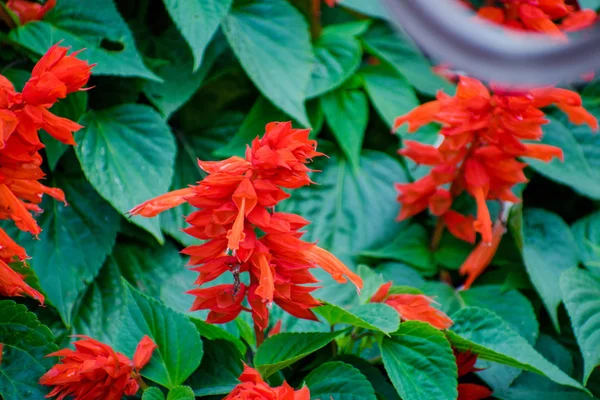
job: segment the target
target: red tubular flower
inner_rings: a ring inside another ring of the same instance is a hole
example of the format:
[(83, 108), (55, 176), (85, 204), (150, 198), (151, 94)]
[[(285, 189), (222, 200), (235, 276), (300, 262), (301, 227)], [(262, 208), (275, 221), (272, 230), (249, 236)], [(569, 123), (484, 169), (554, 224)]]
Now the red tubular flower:
[(432, 299), (424, 295), (404, 294), (388, 294), (393, 282), (388, 282), (380, 287), (370, 300), (372, 302), (384, 303), (397, 310), (402, 320), (412, 320), (426, 322), (438, 329), (448, 329), (454, 322), (443, 312), (431, 306)]
[(461, 275), (466, 275), (467, 278), (463, 286), (465, 290), (470, 288), (475, 279), (485, 270), (492, 260), (500, 243), (502, 237), (505, 231), (505, 228), (501, 221), (496, 221), (492, 231), (492, 239), (490, 244), (480, 242), (463, 263), (459, 270)]
[[(492, 396), (492, 391), (483, 385), (468, 383), (459, 383), (458, 388), (458, 400), (482, 400)], [(474, 367), (477, 360), (477, 355), (469, 351), (464, 352), (460, 352), (456, 349), (453, 350), (458, 370), (459, 379), (464, 376), (470, 373), (479, 371), (481, 370)]]
[[(32, 76), (25, 85), (23, 93), (16, 92), (12, 84), (4, 77), (0, 75), (0, 219), (12, 220), (18, 228), (37, 236), (41, 230), (31, 213), (43, 211), (39, 206), (45, 194), (64, 202), (64, 195), (61, 190), (47, 187), (37, 181), (45, 176), (41, 169), (42, 159), (38, 151), (44, 147), (39, 138), (38, 130), (43, 129), (60, 141), (74, 145), (73, 133), (81, 128), (79, 124), (64, 118), (57, 117), (48, 110), (54, 103), (68, 94), (81, 89), (88, 81), (92, 66), (76, 58), (75, 54), (67, 55), (68, 49), (55, 44), (40, 60), (33, 69)], [(3, 263), (0, 269), (0, 294), (12, 296), (20, 296), (26, 294), (43, 302), (44, 298), (41, 294), (26, 285), (21, 276), (10, 269), (7, 264), (13, 261), (26, 259), (25, 251), (13, 241), (2, 231), (0, 235), (0, 259)], [(21, 1), (9, 1), (8, 5), (21, 9), (27, 4), (45, 9), (51, 8), (55, 2), (49, 0), (44, 7), (38, 4)]]
[(148, 336), (144, 336), (136, 348), (133, 362), (126, 356), (113, 350), (111, 347), (96, 340), (85, 336), (77, 336), (83, 339), (74, 342), (75, 350), (63, 349), (48, 355), (48, 357), (58, 356), (62, 359), (40, 378), (40, 385), (55, 386), (47, 397), (56, 397), (61, 400), (68, 396), (72, 396), (74, 400), (120, 400), (124, 395), (131, 396), (135, 395), (139, 388), (139, 371), (149, 362), (156, 345)]
[(222, 400), (310, 400), (310, 393), (308, 387), (306, 386), (296, 392), (284, 381), (282, 385), (273, 389), (264, 381), (256, 370), (244, 364), (244, 370), (238, 379), (241, 383), (237, 385), (229, 395)]
[(28, 22), (42, 19), (47, 12), (56, 6), (56, 0), (47, 0), (44, 5), (28, 0), (9, 0), (6, 5), (12, 11), (18, 16), (21, 24), (24, 24)]
[[(294, 189), (311, 184), (307, 165), (313, 157), (322, 156), (316, 149), (316, 141), (309, 139), (309, 130), (292, 129), (291, 123), (268, 123), (264, 137), (254, 139), (246, 151), (245, 158), (233, 157), (223, 161), (209, 162), (199, 161), (199, 165), (208, 175), (195, 186), (169, 193), (143, 203), (130, 211), (132, 215), (153, 216), (185, 202), (199, 209), (187, 217), (186, 221), (191, 225), (183, 231), (206, 243), (188, 247), (182, 252), (191, 256), (190, 263), (200, 275), (195, 284), (203, 285), (230, 271), (237, 284), (197, 288), (187, 292), (197, 297), (191, 310), (209, 309), (208, 322), (219, 323), (231, 321), (243, 310), (251, 311), (256, 327), (261, 331), (268, 327), (269, 305), (274, 302), (295, 317), (317, 320), (311, 309), (321, 304), (310, 294), (316, 287), (301, 286), (318, 282), (309, 270), (319, 265), (340, 283), (350, 281), (358, 288), (362, 287), (362, 280), (329, 252), (301, 239), (302, 230), (309, 222), (297, 215), (274, 211), (277, 204), (290, 196), (282, 189)], [(239, 283), (241, 273), (249, 273), (249, 286)], [(248, 299), (249, 309), (242, 305), (244, 299)]]
[[(598, 123), (594, 116), (583, 108), (581, 97), (576, 93), (569, 90), (549, 87), (520, 92), (513, 92), (497, 88), (491, 91), (475, 78), (460, 77), (455, 97), (439, 92), (436, 100), (423, 104), (407, 114), (396, 119), (395, 128), (407, 122), (411, 132), (431, 122), (441, 123), (442, 143), (436, 148), (426, 145), (418, 145), (411, 141), (405, 141), (406, 147), (399, 152), (419, 163), (432, 166), (430, 173), (415, 182), (397, 185), (401, 207), (398, 219), (403, 220), (428, 209), (434, 216), (439, 216), (452, 234), (458, 238), (473, 243), (479, 232), (484, 246), (474, 254), (465, 264), (462, 271), (469, 276), (466, 287), (470, 286), (474, 278), (480, 274), (491, 259), (502, 233), (493, 233), (491, 216), (486, 203), (491, 200), (513, 202), (521, 201), (511, 192), (514, 185), (527, 181), (523, 170), (527, 165), (517, 159), (529, 157), (549, 162), (554, 157), (563, 159), (562, 149), (552, 146), (522, 141), (540, 140), (542, 136), (542, 125), (546, 123), (545, 114), (539, 108), (555, 105), (567, 114), (568, 118), (575, 124), (588, 124), (593, 130), (598, 130)], [(477, 208), (476, 218), (462, 215), (451, 209), (453, 200), (465, 191), (474, 198)], [(543, 3), (552, 13), (559, 14), (560, 5)]]

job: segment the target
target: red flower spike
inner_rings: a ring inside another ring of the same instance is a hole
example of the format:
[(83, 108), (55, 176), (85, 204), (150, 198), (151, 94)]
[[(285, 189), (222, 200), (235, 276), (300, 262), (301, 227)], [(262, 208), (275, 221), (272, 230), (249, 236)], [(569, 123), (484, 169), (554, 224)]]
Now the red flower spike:
[(505, 231), (505, 228), (501, 221), (497, 221), (494, 225), (492, 233), (492, 238), (489, 244), (482, 242), (480, 242), (474, 250), (470, 254), (459, 269), (460, 275), (467, 275), (467, 279), (463, 287), (465, 290), (470, 288), (475, 279), (485, 270), (492, 260), (500, 243), (502, 237)]
[(145, 335), (138, 344), (135, 351), (133, 358), (133, 364), (135, 369), (140, 370), (147, 365), (151, 358), (154, 350), (158, 347), (155, 343), (149, 336)]
[(40, 378), (40, 384), (54, 387), (47, 397), (56, 397), (61, 400), (68, 396), (72, 396), (74, 400), (120, 400), (124, 395), (131, 396), (135, 395), (139, 388), (138, 382), (140, 369), (148, 362), (155, 347), (154, 343), (149, 338), (144, 337), (138, 346), (136, 353), (140, 358), (137, 365), (124, 355), (115, 351), (109, 346), (87, 336), (76, 336), (82, 339), (74, 342), (75, 350), (63, 349), (48, 355), (47, 357), (62, 357), (59, 362)]
[(376, 293), (372, 297), (370, 301), (373, 302), (385, 303), (395, 309), (399, 314), (402, 320), (408, 321), (411, 320), (426, 322), (438, 329), (448, 329), (454, 322), (443, 312), (430, 305), (434, 301), (425, 295), (405, 294), (396, 294), (388, 295), (393, 282), (388, 282), (380, 287)]
[(12, 11), (18, 16), (21, 24), (24, 24), (28, 22), (42, 19), (47, 12), (56, 6), (56, 0), (47, 0), (45, 4), (43, 5), (30, 0), (9, 0), (6, 5)]
[(0, 295), (10, 297), (23, 297), (26, 295), (38, 300), (42, 305), (44, 302), (44, 297), (41, 293), (27, 285), (22, 276), (10, 268), (5, 262), (0, 260)]
[(256, 370), (244, 364), (244, 370), (238, 378), (240, 382), (224, 400), (310, 400), (310, 393), (308, 387), (304, 386), (301, 390), (295, 391), (284, 381), (282, 385), (272, 389), (262, 378)]
[(481, 385), (468, 383), (462, 383), (458, 385), (458, 400), (481, 400), (489, 398), (493, 392), (486, 387)]
[[(316, 151), (317, 142), (309, 138), (309, 130), (293, 128), (290, 122), (280, 123), (267, 123), (264, 136), (254, 139), (246, 151), (245, 158), (234, 157), (221, 161), (199, 161), (199, 165), (208, 175), (195, 186), (166, 194), (141, 204), (130, 211), (130, 215), (154, 216), (165, 210), (185, 202), (199, 209), (187, 217), (186, 221), (191, 225), (183, 231), (206, 243), (187, 247), (181, 252), (191, 256), (189, 263), (200, 274), (195, 284), (202, 286), (225, 273), (232, 273), (235, 284), (192, 289), (188, 293), (196, 297), (191, 310), (210, 310), (207, 321), (213, 323), (224, 323), (233, 320), (242, 311), (250, 311), (256, 327), (260, 332), (268, 327), (269, 305), (275, 303), (287, 312), (299, 318), (317, 320), (311, 309), (322, 304), (310, 294), (317, 287), (304, 285), (318, 282), (309, 270), (318, 266), (328, 272), (339, 282), (351, 281), (360, 290), (363, 281), (331, 253), (301, 239), (302, 230), (309, 222), (297, 215), (274, 211), (277, 204), (290, 196), (284, 189), (293, 189), (312, 184), (308, 173), (313, 172), (307, 165), (313, 157), (324, 155)], [(240, 282), (240, 274), (249, 274), (248, 287)], [(245, 298), (250, 307), (243, 306)]]

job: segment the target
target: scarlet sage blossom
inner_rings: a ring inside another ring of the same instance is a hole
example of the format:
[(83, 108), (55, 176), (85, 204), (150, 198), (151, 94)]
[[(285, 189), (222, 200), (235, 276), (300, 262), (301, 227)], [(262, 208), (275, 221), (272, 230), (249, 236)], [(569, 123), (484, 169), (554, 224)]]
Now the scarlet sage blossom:
[(126, 356), (113, 350), (111, 347), (96, 340), (85, 336), (77, 336), (83, 339), (74, 342), (75, 350), (63, 349), (48, 355), (48, 357), (61, 357), (61, 361), (40, 378), (40, 384), (54, 387), (47, 397), (56, 397), (61, 400), (71, 395), (74, 400), (120, 400), (124, 395), (131, 396), (135, 395), (139, 388), (140, 371), (150, 360), (153, 352), (157, 346), (148, 336), (144, 336), (138, 344), (133, 357), (133, 361)]
[(380, 287), (370, 300), (371, 302), (380, 303), (384, 303), (395, 309), (399, 314), (402, 320), (410, 320), (426, 322), (438, 329), (447, 329), (452, 325), (453, 321), (444, 313), (430, 305), (434, 301), (425, 295), (405, 294), (388, 294), (393, 282), (388, 282)]
[[(206, 242), (200, 245), (189, 246), (182, 252), (190, 256), (190, 263), (199, 276), (195, 283), (201, 287), (188, 291), (196, 297), (191, 310), (210, 310), (207, 321), (211, 323), (223, 323), (233, 320), (242, 310), (251, 311), (256, 326), (261, 332), (268, 327), (269, 305), (274, 302), (289, 313), (299, 318), (317, 320), (311, 309), (321, 304), (311, 294), (317, 287), (304, 285), (318, 283), (309, 270), (317, 266), (330, 273), (336, 281), (343, 283), (349, 280), (358, 288), (362, 287), (362, 280), (330, 253), (314, 244), (302, 240), (302, 229), (310, 223), (298, 215), (276, 211), (277, 204), (290, 196), (284, 189), (296, 189), (312, 183), (308, 173), (312, 170), (306, 165), (312, 158), (323, 155), (316, 151), (316, 141), (309, 139), (309, 130), (293, 129), (290, 122), (281, 123), (275, 122), (267, 125), (264, 136), (253, 140), (244, 157), (234, 157), (221, 161), (198, 161), (199, 165), (208, 175), (195, 186), (165, 194), (131, 209), (130, 214), (151, 217), (186, 202), (199, 209), (186, 217), (190, 226), (183, 231)], [(235, 283), (204, 287), (208, 283), (225, 273), (232, 273)], [(249, 274), (248, 285), (240, 281), (240, 274)], [(246, 298), (249, 308), (243, 304)]]
[[(59, 189), (46, 187), (38, 181), (45, 175), (41, 169), (42, 159), (38, 151), (44, 147), (39, 138), (39, 130), (43, 129), (59, 141), (69, 144), (74, 144), (73, 133), (81, 128), (79, 124), (53, 114), (48, 110), (60, 99), (65, 98), (68, 94), (81, 90), (89, 79), (92, 67), (87, 62), (77, 59), (75, 54), (67, 55), (68, 49), (55, 45), (38, 61), (22, 93), (17, 92), (12, 84), (4, 77), (0, 75), (0, 219), (12, 220), (19, 229), (37, 236), (42, 231), (31, 214), (41, 212), (40, 204), (44, 193), (64, 202), (64, 193)], [(7, 263), (14, 261), (24, 261), (27, 257), (25, 250), (12, 240), (4, 231), (0, 230), (0, 294), (11, 296), (19, 296), (28, 295), (43, 302), (43, 296), (28, 286), (19, 274), (11, 270)]]
[(244, 370), (238, 379), (241, 383), (237, 385), (229, 395), (222, 400), (310, 400), (310, 393), (308, 387), (304, 386), (301, 390), (296, 391), (284, 381), (282, 385), (273, 389), (264, 381), (256, 370), (244, 364)]
[(592, 25), (598, 19), (595, 11), (591, 9), (580, 9), (570, 4), (565, 0), (502, 0), (500, 6), (488, 6), (482, 7), (476, 12), (479, 16), (489, 21), (517, 30), (538, 32), (558, 37), (565, 38), (565, 32), (581, 30)]
[[(492, 391), (485, 386), (472, 383), (458, 383), (458, 400), (481, 400), (486, 399), (492, 395)], [(477, 355), (469, 351), (464, 352), (460, 352), (454, 348), (454, 354), (458, 370), (458, 375), (459, 379), (470, 373), (479, 371), (481, 370), (474, 367), (477, 360)]]
[[(479, 80), (463, 76), (459, 78), (456, 94), (451, 96), (439, 91), (436, 100), (424, 104), (395, 120), (395, 129), (407, 122), (410, 133), (431, 122), (441, 123), (442, 142), (438, 146), (426, 145), (407, 140), (399, 153), (412, 159), (417, 163), (431, 166), (430, 174), (414, 182), (397, 185), (401, 205), (400, 220), (408, 218), (428, 209), (434, 215), (440, 217), (442, 222), (454, 236), (471, 243), (475, 242), (477, 232), (481, 235), (484, 246), (490, 246), (496, 237), (499, 241), (500, 234), (493, 235), (491, 216), (486, 202), (490, 200), (513, 202), (521, 201), (511, 192), (514, 185), (527, 181), (523, 171), (527, 165), (520, 158), (534, 158), (547, 162), (554, 158), (563, 159), (562, 150), (556, 147), (532, 142), (540, 140), (543, 134), (542, 126), (548, 122), (541, 108), (554, 105), (563, 111), (574, 124), (588, 124), (594, 130), (598, 129), (598, 121), (583, 108), (581, 98), (577, 93), (564, 89), (549, 87), (516, 92), (499, 89), (490, 92)], [(476, 218), (458, 213), (451, 208), (455, 199), (464, 192), (468, 193), (475, 201), (477, 208)], [(460, 270), (469, 276), (478, 275), (482, 272), (481, 266), (466, 265)]]
[(41, 20), (47, 12), (56, 6), (56, 0), (47, 0), (43, 5), (31, 0), (9, 0), (7, 3), (7, 7), (17, 15), (22, 25), (30, 21)]

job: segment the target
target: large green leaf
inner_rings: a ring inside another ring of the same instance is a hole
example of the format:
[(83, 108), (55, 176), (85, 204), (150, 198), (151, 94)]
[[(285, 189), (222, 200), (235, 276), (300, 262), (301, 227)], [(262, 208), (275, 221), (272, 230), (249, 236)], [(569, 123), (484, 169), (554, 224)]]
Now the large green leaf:
[(205, 341), (205, 349), (203, 358), (199, 368), (192, 374), (185, 384), (191, 386), (197, 396), (220, 395), (228, 394), (239, 383), (238, 378), (242, 372), (243, 368), (242, 360), (243, 356), (235, 346), (230, 342), (222, 340)]
[(232, 4), (232, 0), (164, 0), (165, 6), (178, 29), (187, 42), (193, 54), (193, 63), (190, 67), (195, 71), (200, 67), (207, 46)]
[(452, 315), (454, 323), (451, 330), (447, 332), (447, 337), (455, 348), (462, 351), (472, 351), (481, 359), (500, 363), (543, 375), (557, 383), (585, 390), (581, 384), (573, 379), (547, 360), (540, 354), (506, 322), (496, 314), (491, 311), (475, 307), (467, 307)]
[(142, 371), (143, 376), (168, 388), (172, 388), (181, 384), (190, 376), (199, 365), (203, 354), (202, 342), (196, 329), (187, 317), (168, 308), (161, 303), (144, 295), (125, 283), (127, 290), (127, 300), (124, 313), (119, 323), (118, 334), (114, 341), (115, 348), (127, 355), (132, 355), (139, 341), (144, 335), (148, 335), (158, 346), (150, 362)]
[[(494, 312), (510, 324), (512, 328), (531, 344), (535, 344), (538, 336), (539, 327), (533, 307), (526, 297), (515, 290), (505, 291), (501, 285), (480, 285), (465, 291), (458, 291), (457, 295), (463, 305), (475, 307), (486, 308)], [(484, 370), (477, 372), (493, 389), (507, 388), (521, 372), (519, 369), (495, 363), (489, 363), (481, 360), (478, 366)]]
[(321, 105), (327, 122), (332, 132), (345, 155), (354, 168), (359, 168), (361, 149), (367, 126), (369, 114), (368, 102), (365, 93), (359, 90), (340, 88), (324, 95), (321, 99)]
[(308, 387), (310, 391), (310, 398), (316, 400), (320, 399), (343, 400), (376, 400), (377, 398), (372, 385), (360, 371), (352, 366), (343, 362), (328, 362), (313, 370), (305, 379), (305, 383)]
[(523, 216), (523, 236), (524, 240), (523, 257), (526, 268), (532, 283), (540, 295), (557, 330), (558, 326), (557, 308), (562, 299), (559, 283), (561, 273), (566, 270), (577, 266), (578, 262), (577, 246), (569, 228), (563, 220), (557, 215), (541, 209), (525, 209)]
[[(90, 111), (84, 115), (80, 123), (86, 127), (76, 134), (77, 145), (76, 153), (86, 176), (96, 190), (120, 212), (125, 215), (130, 209), (143, 202), (168, 191), (172, 176), (176, 152), (175, 142), (169, 127), (153, 109), (147, 106), (135, 104), (127, 104), (100, 111)], [(152, 233), (161, 243), (163, 241), (158, 218), (150, 219), (139, 217), (133, 217), (131, 221)]]
[(563, 273), (560, 282), (564, 300), (584, 361), (584, 383), (586, 383), (593, 371), (600, 363), (600, 280), (585, 270), (579, 269), (571, 269)]
[(310, 125), (304, 105), (305, 94), (313, 65), (313, 54), (308, 26), (302, 15), (291, 4), (284, 0), (260, 0), (254, 1), (236, 0), (230, 12), (224, 19), (222, 25), (230, 45), (246, 71), (258, 88), (272, 103), (305, 126)]
[(375, 303), (353, 306), (348, 309), (341, 308), (332, 304), (325, 304), (312, 310), (323, 316), (330, 325), (341, 324), (346, 324), (366, 329), (374, 330), (383, 332), (387, 334), (394, 332), (398, 329), (400, 319), (397, 311), (385, 304)]
[(552, 117), (548, 117), (550, 124), (543, 126), (544, 134), (542, 143), (562, 148), (564, 155), (564, 162), (555, 159), (548, 163), (533, 159), (526, 159), (530, 166), (538, 172), (550, 179), (559, 182), (572, 188), (578, 193), (596, 200), (600, 200), (600, 166), (597, 160), (598, 142), (589, 128), (570, 125), (568, 129), (562, 122)]
[(361, 0), (339, 0), (337, 3), (340, 5), (367, 15), (383, 19), (389, 19), (390, 14), (382, 0), (371, 0), (367, 1)]
[(362, 52), (360, 42), (352, 34), (340, 34), (335, 30), (336, 24), (324, 30), (324, 31), (314, 44), (314, 49), (316, 60), (312, 70), (310, 81), (307, 90), (307, 97), (310, 98), (316, 97), (337, 88), (353, 74), (354, 74), (360, 65)]
[(254, 361), (256, 367), (263, 377), (267, 377), (318, 350), (329, 343), (345, 331), (334, 331), (336, 332), (322, 333), (313, 332), (307, 333), (283, 333), (270, 337), (264, 341), (257, 351)]
[(434, 97), (438, 90), (442, 89), (448, 94), (454, 94), (453, 85), (432, 71), (430, 63), (406, 35), (393, 29), (389, 26), (383, 23), (377, 23), (372, 25), (363, 38), (367, 50), (386, 61), (399, 72), (419, 91)]
[(579, 252), (579, 256), (583, 264), (599, 277), (600, 275), (600, 212), (595, 212), (575, 222), (571, 227)]
[(144, 65), (135, 45), (134, 39), (126, 23), (120, 15), (112, 0), (90, 0), (83, 2), (79, 0), (60, 0), (52, 11), (45, 16), (43, 21), (32, 21), (11, 31), (9, 35), (10, 39), (39, 55), (43, 55), (51, 46), (61, 41), (63, 46), (71, 46), (74, 50), (87, 49), (80, 57), (98, 65), (93, 68), (93, 73), (99, 75), (112, 75), (128, 77), (138, 77), (155, 80), (161, 80)]
[(207, 49), (200, 68), (192, 72), (193, 61), (186, 46), (182, 43), (181, 36), (173, 29), (166, 32), (159, 38), (151, 42), (156, 56), (166, 62), (155, 68), (155, 73), (163, 79), (163, 83), (148, 81), (144, 86), (144, 92), (152, 103), (159, 109), (164, 116), (168, 118), (191, 98), (201, 85), (215, 61), (226, 47), (222, 34), (218, 40), (214, 40)]
[(424, 322), (409, 321), (401, 324), (400, 329), (389, 338), (385, 337), (381, 344), (381, 351), (384, 365), (390, 379), (403, 400), (455, 400), (457, 396), (457, 367), (450, 345), (441, 331)]
[(387, 63), (383, 62), (375, 66), (368, 66), (360, 70), (359, 73), (363, 80), (365, 88), (376, 110), (387, 125), (391, 128), (396, 117), (403, 115), (407, 113), (419, 105), (419, 103), (413, 88), (405, 77)]
[(80, 297), (99, 272), (106, 257), (112, 250), (119, 227), (119, 215), (97, 194), (80, 173), (64, 173), (53, 179), (52, 186), (60, 187), (64, 190), (68, 206), (48, 197), (43, 201), (42, 206), (45, 211), (38, 219), (42, 232), (37, 240), (27, 233), (11, 229), (20, 244), (24, 246), (31, 258), (31, 265), (35, 271), (49, 302), (56, 307), (65, 325), (70, 326), (74, 307)]
[(38, 384), (39, 379), (55, 362), (56, 358), (45, 358), (45, 356), (57, 350), (52, 332), (39, 322), (35, 314), (28, 312), (26, 307), (9, 300), (0, 300), (0, 357), (0, 396), (5, 400), (25, 400), (42, 399), (48, 392), (47, 388)]
[(430, 238), (428, 232), (420, 225), (416, 224), (412, 224), (399, 232), (390, 242), (380, 247), (364, 251), (360, 254), (364, 256), (404, 262), (413, 266), (424, 275), (430, 276), (436, 273), (437, 269), (433, 259), (433, 255), (430, 250), (429, 245)]
[(362, 153), (359, 169), (353, 168), (344, 158), (333, 152), (328, 152), (330, 158), (315, 164), (315, 169), (323, 171), (311, 177), (318, 184), (303, 188), (294, 191), (291, 198), (281, 205), (285, 211), (297, 213), (312, 222), (304, 238), (308, 241), (318, 241), (319, 245), (340, 254), (357, 254), (367, 249), (374, 248), (388, 242), (404, 226), (395, 221), (399, 207), (396, 201), (396, 193), (393, 182), (407, 182), (407, 177), (401, 165), (391, 157), (383, 153), (367, 150)]

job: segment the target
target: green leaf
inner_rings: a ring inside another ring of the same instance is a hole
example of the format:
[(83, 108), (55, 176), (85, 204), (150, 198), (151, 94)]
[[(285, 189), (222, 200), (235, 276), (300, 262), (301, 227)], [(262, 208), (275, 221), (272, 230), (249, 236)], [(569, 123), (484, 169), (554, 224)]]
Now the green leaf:
[[(54, 114), (60, 117), (66, 118), (71, 120), (77, 122), (85, 112), (87, 108), (87, 92), (82, 91), (80, 92), (73, 93), (54, 105), (50, 110)], [(45, 146), (45, 151), (50, 169), (54, 171), (58, 162), (68, 148), (69, 146), (55, 139), (44, 131), (40, 136)]]
[(579, 269), (571, 269), (563, 273), (560, 280), (560, 285), (563, 294), (565, 305), (569, 314), (571, 321), (584, 361), (584, 383), (587, 383), (589, 378), (593, 371), (600, 363), (600, 280), (585, 270)]
[(38, 321), (36, 315), (28, 311), (26, 307), (9, 300), (0, 300), (0, 341), (2, 345), (0, 351), (0, 395), (6, 400), (42, 399), (48, 392), (47, 388), (38, 384), (39, 379), (55, 362), (56, 358), (45, 358), (45, 356), (57, 350), (52, 332)]
[(396, 331), (400, 323), (398, 312), (386, 304), (374, 303), (355, 306), (347, 310), (343, 308), (327, 303), (312, 310), (325, 318), (330, 325), (341, 324), (347, 324), (366, 329), (378, 331), (388, 334)]
[(115, 348), (127, 355), (132, 355), (138, 343), (144, 335), (148, 335), (158, 346), (150, 362), (142, 371), (143, 376), (170, 389), (183, 383), (194, 371), (199, 366), (203, 353), (202, 342), (198, 333), (194, 326), (187, 317), (168, 308), (161, 303), (142, 294), (126, 283), (127, 299), (124, 315), (119, 322), (118, 334), (114, 342)]
[(168, 391), (167, 400), (195, 400), (195, 395), (193, 389), (188, 386), (177, 386)]
[(503, 319), (491, 311), (475, 307), (467, 307), (452, 315), (454, 323), (451, 329), (446, 335), (454, 347), (462, 351), (472, 351), (481, 359), (500, 363), (543, 375), (557, 383), (584, 390), (583, 386), (547, 360), (541, 355)]
[(407, 400), (455, 400), (457, 396), (457, 366), (450, 345), (441, 331), (424, 322), (408, 321), (400, 324), (400, 329), (389, 338), (384, 337), (381, 346), (381, 351), (384, 365), (389, 377), (402, 399)]
[(61, 46), (71, 46), (74, 50), (87, 49), (80, 57), (96, 65), (92, 71), (96, 75), (113, 75), (125, 77), (137, 77), (154, 80), (161, 80), (143, 64), (140, 54), (136, 49), (134, 39), (126, 23), (121, 16), (112, 0), (91, 0), (83, 2), (76, 0), (62, 0), (57, 2), (56, 7), (44, 17), (44, 21), (33, 21), (12, 30), (9, 34), (9, 38), (38, 55), (43, 55), (53, 45), (62, 40)]
[(532, 283), (540, 295), (557, 330), (559, 329), (557, 309), (562, 300), (559, 284), (560, 276), (562, 272), (578, 265), (577, 247), (571, 232), (565, 222), (557, 215), (541, 209), (525, 209), (523, 217), (523, 236), (524, 240), (523, 257), (526, 268)]
[(159, 388), (153, 387), (151, 387), (145, 390), (144, 389), (142, 396), (142, 400), (165, 400), (164, 394), (162, 392)]
[(234, 345), (240, 354), (245, 354), (246, 350), (246, 345), (242, 341), (232, 334), (216, 325), (210, 324), (203, 321), (199, 319), (190, 317), (191, 322), (195, 325), (200, 335), (205, 338), (211, 340), (220, 340), (227, 341)]
[(41, 205), (45, 212), (37, 219), (42, 231), (37, 240), (27, 233), (19, 231), (12, 227), (8, 231), (26, 250), (31, 259), (31, 266), (35, 271), (49, 302), (55, 306), (67, 328), (71, 325), (74, 306), (89, 285), (99, 272), (106, 257), (112, 250), (119, 227), (119, 216), (91, 187), (80, 173), (64, 173), (55, 177), (51, 185), (64, 189), (68, 206), (47, 196)]
[(184, 46), (178, 33), (173, 29), (166, 32), (159, 38), (152, 41), (156, 57), (166, 61), (163, 65), (159, 66), (153, 70), (162, 78), (163, 82), (148, 81), (144, 86), (143, 91), (149, 99), (167, 119), (193, 96), (204, 81), (215, 61), (225, 49), (226, 43), (222, 40), (213, 41), (207, 49), (200, 69), (193, 68), (193, 62), (188, 49)]
[(322, 333), (313, 332), (309, 333), (283, 333), (267, 338), (259, 348), (254, 359), (255, 366), (263, 377), (267, 378), (276, 372), (290, 365), (325, 346), (345, 331), (334, 331), (336, 332)]
[(351, 34), (342, 34), (334, 30), (338, 25), (330, 25), (321, 35), (314, 44), (315, 61), (306, 93), (306, 98), (314, 98), (337, 88), (356, 72), (360, 65), (362, 53), (360, 42)]
[(390, 19), (390, 14), (384, 3), (380, 0), (371, 0), (367, 1), (361, 0), (338, 0), (338, 4), (353, 10), (357, 11), (366, 15), (383, 19)]
[(363, 37), (363, 39), (366, 49), (370, 52), (386, 61), (409, 81), (417, 90), (433, 97), (440, 89), (449, 94), (453, 94), (454, 90), (453, 85), (449, 82), (433, 72), (430, 63), (412, 42), (408, 36), (395, 30), (383, 23), (374, 23)]
[(343, 362), (328, 362), (313, 370), (305, 379), (305, 384), (309, 387), (311, 399), (351, 400), (376, 400), (377, 398), (372, 385), (360, 371), (352, 366)]
[(366, 95), (361, 90), (346, 90), (342, 88), (326, 94), (321, 98), (321, 105), (327, 122), (332, 132), (344, 153), (347, 158), (354, 167), (359, 168), (361, 149), (368, 121), (369, 115), (368, 103)]
[(121, 273), (113, 257), (108, 255), (107, 260), (96, 278), (88, 287), (72, 319), (72, 333), (87, 335), (105, 343), (110, 341), (115, 333), (115, 325), (107, 326), (106, 321), (117, 321), (120, 317), (126, 298), (126, 292), (125, 288), (122, 284)]
[(429, 276), (433, 275), (437, 272), (437, 268), (433, 260), (433, 256), (429, 248), (429, 235), (425, 229), (420, 225), (416, 224), (412, 224), (399, 232), (390, 242), (380, 247), (362, 252), (361, 256), (405, 262), (412, 266), (424, 275)]
[(164, 0), (165, 7), (173, 20), (178, 29), (187, 42), (193, 54), (193, 61), (192, 70), (196, 71), (200, 66), (208, 44), (218, 28), (220, 23), (231, 7), (232, 0)]
[(413, 88), (404, 76), (399, 73), (387, 63), (383, 62), (376, 66), (368, 66), (361, 69), (359, 73), (363, 80), (366, 91), (379, 115), (388, 126), (392, 128), (395, 118), (407, 113), (419, 105), (419, 102)]
[(258, 88), (272, 103), (305, 126), (310, 126), (304, 105), (305, 93), (313, 66), (313, 55), (308, 26), (302, 15), (291, 4), (284, 0), (236, 0), (229, 14), (222, 21), (222, 27), (231, 47), (249, 76)]
[[(86, 177), (98, 192), (121, 213), (125, 214), (132, 208), (141, 203), (168, 191), (171, 180), (176, 152), (175, 142), (169, 127), (153, 109), (147, 106), (135, 104), (127, 104), (100, 111), (88, 111), (80, 122), (86, 127), (76, 134), (76, 153)], [(163, 239), (158, 218), (150, 219), (135, 216), (131, 221), (148, 231), (162, 243)]]
[[(499, 285), (481, 285), (465, 291), (458, 291), (456, 294), (465, 306), (486, 308), (494, 312), (511, 325), (511, 327), (531, 344), (535, 344), (538, 336), (539, 327), (533, 307), (526, 297), (515, 290), (506, 291)], [(478, 366), (484, 370), (478, 372), (479, 376), (495, 390), (499, 388), (507, 388), (522, 371), (518, 369), (495, 363), (480, 361)]]
[(595, 212), (575, 222), (571, 227), (578, 249), (579, 256), (583, 264), (599, 277), (600, 275), (600, 212)]
[(393, 158), (380, 152), (365, 150), (360, 160), (360, 169), (353, 169), (344, 158), (333, 152), (328, 152), (330, 158), (316, 163), (314, 168), (323, 172), (313, 175), (312, 179), (319, 184), (303, 188), (294, 191), (291, 198), (282, 204), (283, 210), (301, 215), (313, 223), (308, 226), (304, 239), (308, 241), (318, 241), (320, 246), (334, 251), (337, 255), (346, 254), (357, 254), (367, 249), (376, 248), (387, 242), (405, 226), (395, 221), (399, 206), (395, 199), (397, 195), (394, 186), (394, 182), (407, 182), (407, 177), (401, 165)]
[(544, 135), (541, 141), (545, 144), (556, 146), (563, 150), (565, 162), (555, 159), (548, 163), (533, 159), (525, 159), (533, 169), (550, 179), (570, 187), (580, 194), (596, 200), (600, 200), (600, 166), (595, 159), (598, 145), (597, 140), (589, 128), (585, 127), (566, 126), (555, 118), (547, 117), (550, 123), (544, 126)]
[(243, 368), (242, 360), (243, 356), (231, 342), (221, 340), (205, 342), (205, 352), (200, 366), (185, 383), (192, 387), (196, 396), (221, 395), (230, 393), (235, 386), (239, 383), (238, 378), (242, 372)]

